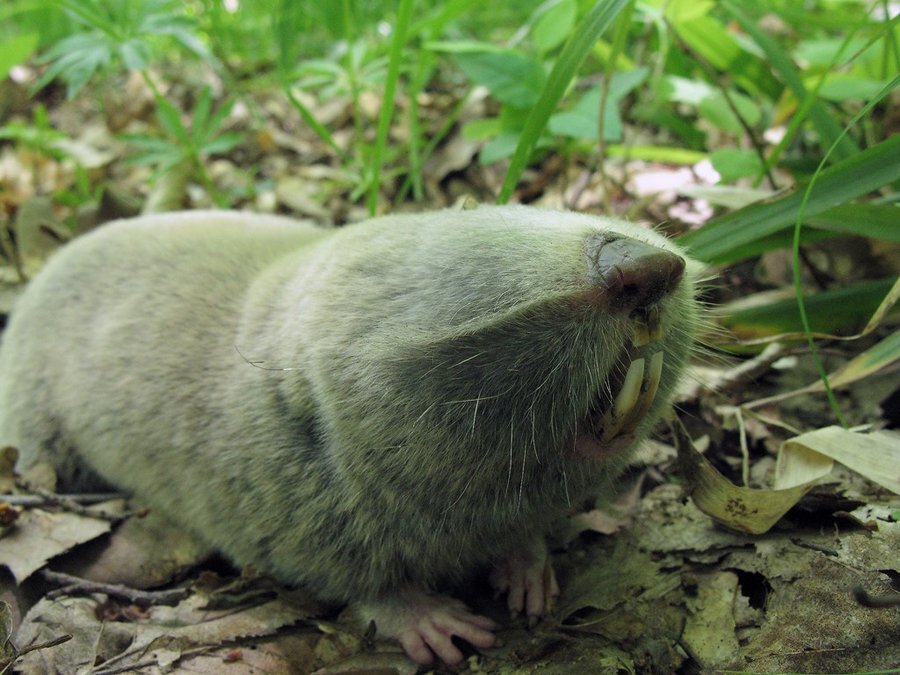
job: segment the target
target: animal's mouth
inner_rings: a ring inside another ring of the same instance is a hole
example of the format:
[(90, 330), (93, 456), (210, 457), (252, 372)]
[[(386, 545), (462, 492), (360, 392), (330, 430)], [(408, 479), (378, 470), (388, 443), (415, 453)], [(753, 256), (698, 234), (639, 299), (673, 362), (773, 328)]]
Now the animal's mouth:
[(650, 410), (657, 394), (662, 373), (664, 356), (661, 346), (662, 332), (659, 307), (654, 306), (643, 310), (634, 311), (631, 316), (633, 329), (632, 343), (625, 347), (608, 381), (600, 392), (576, 438), (576, 450), (595, 458), (608, 456), (632, 444), (639, 424)]

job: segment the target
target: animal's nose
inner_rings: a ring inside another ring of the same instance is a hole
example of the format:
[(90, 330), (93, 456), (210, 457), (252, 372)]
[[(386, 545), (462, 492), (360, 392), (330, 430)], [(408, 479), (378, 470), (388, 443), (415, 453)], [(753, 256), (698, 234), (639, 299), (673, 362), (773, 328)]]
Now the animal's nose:
[(677, 287), (683, 275), (686, 260), (676, 254), (636, 239), (612, 233), (595, 233), (588, 238), (586, 250), (590, 283), (600, 290), (611, 308), (627, 311), (650, 308)]

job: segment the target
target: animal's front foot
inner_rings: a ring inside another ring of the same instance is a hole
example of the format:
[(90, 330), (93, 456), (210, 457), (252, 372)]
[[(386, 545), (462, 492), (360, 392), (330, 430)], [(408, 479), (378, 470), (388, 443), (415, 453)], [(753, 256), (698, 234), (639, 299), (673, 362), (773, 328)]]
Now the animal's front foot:
[(507, 593), (507, 604), (511, 614), (515, 616), (525, 612), (531, 625), (535, 625), (540, 617), (551, 610), (554, 601), (560, 591), (543, 538), (535, 541), (532, 545), (517, 552), (495, 566), (491, 574), (491, 584), (498, 593)]
[(431, 594), (422, 591), (408, 590), (380, 601), (360, 606), (360, 612), (365, 622), (374, 621), (379, 635), (397, 639), (411, 659), (421, 664), (431, 663), (435, 655), (450, 666), (463, 661), (463, 654), (451, 640), (455, 635), (477, 647), (486, 648), (494, 645), (496, 639), (492, 632), (496, 627), (495, 621), (473, 613), (461, 602), (450, 597)]

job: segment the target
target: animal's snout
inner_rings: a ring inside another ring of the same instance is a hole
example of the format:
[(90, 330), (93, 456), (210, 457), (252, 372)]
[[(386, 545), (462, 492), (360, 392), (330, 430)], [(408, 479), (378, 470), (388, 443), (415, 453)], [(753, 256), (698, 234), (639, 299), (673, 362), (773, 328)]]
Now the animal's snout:
[(685, 260), (678, 255), (639, 240), (617, 234), (600, 232), (590, 236), (586, 243), (586, 253), (588, 264), (588, 276), (591, 284), (600, 290), (611, 308), (629, 312), (638, 309), (649, 309), (678, 286), (685, 268)]

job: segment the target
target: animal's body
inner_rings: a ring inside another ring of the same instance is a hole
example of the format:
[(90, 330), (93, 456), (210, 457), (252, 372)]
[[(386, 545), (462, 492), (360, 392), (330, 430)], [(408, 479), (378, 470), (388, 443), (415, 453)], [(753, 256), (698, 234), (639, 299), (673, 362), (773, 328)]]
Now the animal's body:
[[(249, 563), (287, 583), (305, 583), (327, 600), (360, 602), (385, 634), (398, 636), (412, 657), (427, 662), (431, 649), (450, 662), (461, 657), (449, 636), (459, 635), (482, 647), (492, 643), (491, 622), (430, 594), (442, 584), (493, 563), (498, 586), (511, 590), (510, 607), (539, 615), (556, 584), (544, 571), (541, 538), (546, 529), (585, 495), (603, 493), (668, 400), (689, 352), (696, 323), (695, 265), (660, 235), (619, 221), (521, 206), (385, 217), (330, 231), (279, 218), (236, 213), (196, 212), (152, 216), (110, 224), (64, 247), (31, 283), (15, 309), (0, 350), (0, 443), (18, 446), (26, 464), (48, 459), (68, 486), (100, 481), (128, 489), (241, 564)], [(618, 394), (627, 379), (634, 393)]]

